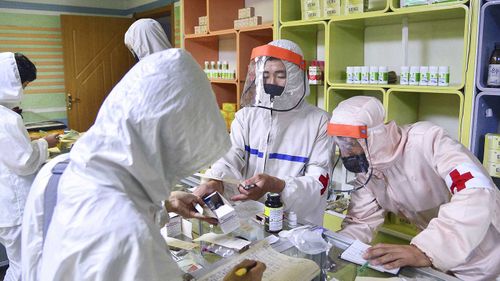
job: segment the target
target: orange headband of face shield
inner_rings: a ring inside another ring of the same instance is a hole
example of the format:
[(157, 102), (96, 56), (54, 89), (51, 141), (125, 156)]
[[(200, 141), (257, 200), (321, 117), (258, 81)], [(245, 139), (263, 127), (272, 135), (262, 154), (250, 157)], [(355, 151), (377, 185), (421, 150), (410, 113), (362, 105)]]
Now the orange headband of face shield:
[(302, 56), (291, 51), (286, 49), (271, 45), (264, 45), (254, 48), (252, 51), (251, 58), (252, 60), (257, 57), (262, 56), (268, 56), (273, 57), (287, 61), (295, 64), (299, 66), (303, 71), (305, 68), (305, 62), (302, 57)]
[(359, 138), (366, 139), (367, 137), (367, 126), (364, 125), (360, 126), (348, 125), (329, 123), (328, 126), (327, 131), (328, 135), (333, 136), (351, 137), (361, 139)]

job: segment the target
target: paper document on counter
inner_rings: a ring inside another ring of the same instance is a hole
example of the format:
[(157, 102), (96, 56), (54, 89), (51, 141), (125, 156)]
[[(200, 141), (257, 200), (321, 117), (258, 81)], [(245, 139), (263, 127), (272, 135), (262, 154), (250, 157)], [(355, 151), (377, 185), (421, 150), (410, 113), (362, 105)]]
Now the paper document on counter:
[(262, 280), (265, 281), (298, 281), (311, 280), (320, 273), (319, 267), (314, 261), (306, 259), (290, 257), (273, 250), (267, 241), (263, 240), (252, 247), (241, 255), (229, 258), (224, 264), (198, 279), (198, 281), (218, 281), (223, 279), (225, 275), (231, 271), (236, 265), (245, 259), (257, 260), (264, 263), (266, 266)]
[[(362, 257), (366, 250), (371, 247), (371, 246), (362, 242), (358, 240), (355, 240), (341, 255), (342, 259), (355, 263), (359, 265), (363, 265), (368, 261), (362, 258)], [(400, 268), (396, 268), (391, 270), (386, 269), (382, 266), (376, 266), (368, 264), (368, 267), (381, 272), (388, 272), (393, 274), (397, 274)]]

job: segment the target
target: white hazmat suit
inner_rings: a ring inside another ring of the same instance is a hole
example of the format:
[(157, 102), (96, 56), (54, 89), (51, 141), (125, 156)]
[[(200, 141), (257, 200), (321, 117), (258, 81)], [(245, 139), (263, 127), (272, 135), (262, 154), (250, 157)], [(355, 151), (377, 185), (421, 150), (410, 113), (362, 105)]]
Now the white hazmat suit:
[(173, 48), (167, 37), (160, 23), (152, 19), (139, 19), (131, 25), (125, 34), (124, 38), (124, 42), (128, 49), (132, 51), (136, 55), (138, 60), (140, 60), (151, 54), (171, 48)]
[[(236, 114), (231, 126), (231, 150), (222, 158), (212, 165), (207, 174), (220, 178), (233, 178), (243, 180), (258, 174), (263, 173), (283, 179), (285, 183), (285, 187), (281, 193), (281, 199), (284, 204), (284, 211), (295, 211), (300, 222), (322, 225), (324, 212), (326, 205), (327, 189), (330, 170), (332, 143), (326, 132), (329, 117), (328, 113), (304, 101), (304, 96), (309, 95), (309, 86), (300, 66), (282, 59), (286, 68), (287, 78), (284, 92), (279, 98), (289, 98), (293, 102), (280, 101), (284, 104), (299, 104), (290, 111), (276, 111), (255, 106), (242, 108)], [(302, 57), (302, 52), (299, 46), (289, 40), (277, 40), (267, 44), (289, 50)], [(257, 74), (256, 81), (251, 87), (256, 85), (257, 89), (251, 89), (264, 96), (261, 75)], [(224, 192), (228, 198), (239, 191), (233, 186), (224, 183)], [(255, 69), (262, 69), (263, 65), (259, 65), (259, 61), (264, 61), (257, 57)], [(256, 101), (258, 95), (249, 99)], [(265, 195), (259, 201), (265, 202)]]
[(43, 195), (53, 164), (41, 170), (28, 200), (31, 204), (27, 209), (23, 221), (31, 227), (23, 233), (23, 246), (25, 251), (34, 255), (23, 258), (25, 266), (36, 272), (30, 280), (178, 280), (182, 280), (182, 274), (168, 252), (166, 244), (155, 221), (155, 215), (161, 207), (160, 201), (169, 197), (171, 187), (182, 178), (211, 163), (223, 155), (230, 148), (229, 139), (209, 82), (197, 63), (186, 51), (179, 49), (170, 49), (149, 56), (137, 63), (114, 88), (101, 107), (95, 123), (74, 146), (70, 154), (70, 163), (60, 180), (57, 204), (43, 246), (42, 257), (38, 256), (42, 247)]
[[(371, 241), (373, 233), (384, 221), (384, 213), (389, 211), (406, 218), (422, 230), (411, 242), (427, 255), (434, 266), (443, 271), (449, 271), (464, 280), (493, 280), (500, 275), (500, 193), (478, 160), (461, 144), (453, 139), (440, 127), (428, 122), (420, 122), (399, 128), (393, 121), (384, 125), (385, 112), (382, 104), (376, 98), (359, 96), (343, 101), (332, 113), (331, 124), (358, 126), (368, 126), (368, 149), (365, 153), (374, 174), (365, 187), (352, 193), (351, 203), (341, 233), (368, 243)], [(358, 174), (358, 183), (365, 183), (367, 175)]]
[(21, 226), (23, 213), (27, 196), (36, 173), (48, 157), (48, 143), (43, 138), (32, 142), (24, 125), (20, 115), (10, 109), (20, 102), (23, 94), (21, 79), (16, 63), (14, 53), (0, 53), (0, 243), (4, 245), (9, 259), (9, 267), (4, 280), (21, 280)]

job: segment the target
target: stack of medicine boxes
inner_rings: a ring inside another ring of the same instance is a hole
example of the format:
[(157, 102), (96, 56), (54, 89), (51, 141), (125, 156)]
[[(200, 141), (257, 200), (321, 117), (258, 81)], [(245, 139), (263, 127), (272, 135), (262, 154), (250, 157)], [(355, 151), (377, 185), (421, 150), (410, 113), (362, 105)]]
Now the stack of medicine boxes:
[(495, 134), (489, 133), (485, 135), (485, 139), (484, 156), (483, 164), (487, 170), (490, 176), (500, 178), (500, 134)]
[(197, 34), (207, 34), (208, 32), (207, 23), (208, 19), (207, 16), (202, 16), (198, 18), (198, 21), (199, 25), (194, 27), (194, 33)]
[(229, 130), (231, 126), (231, 124), (235, 117), (236, 107), (236, 103), (223, 103), (222, 106), (221, 114), (225, 121), (228, 129)]
[(249, 27), (256, 26), (262, 24), (262, 17), (260, 16), (255, 16), (255, 11), (254, 7), (247, 7), (238, 10), (238, 19), (234, 21), (234, 29), (240, 29), (245, 27)]

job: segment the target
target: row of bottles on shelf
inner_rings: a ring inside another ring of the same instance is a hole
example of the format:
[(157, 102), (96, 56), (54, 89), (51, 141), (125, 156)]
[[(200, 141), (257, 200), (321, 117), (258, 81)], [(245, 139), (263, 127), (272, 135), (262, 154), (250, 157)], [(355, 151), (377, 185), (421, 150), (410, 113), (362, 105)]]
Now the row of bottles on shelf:
[(500, 134), (489, 133), (485, 135), (485, 143), (484, 152), (483, 165), (487, 170), (490, 175), (491, 176), (500, 178)]
[(236, 79), (236, 77), (235, 70), (229, 70), (229, 65), (227, 61), (205, 61), (204, 64), (204, 71), (209, 79), (223, 79), (232, 80)]
[(500, 86), (500, 42), (496, 42), (495, 44), (495, 48), (492, 53), (489, 60), (488, 72), (487, 81), (487, 85), (488, 87), (492, 87), (499, 88)]
[(386, 0), (341, 0), (319, 0), (302, 0), (301, 10), (302, 14), (302, 19), (306, 20), (318, 18), (352, 14), (361, 13), (369, 11), (382, 10), (386, 7)]
[(449, 67), (447, 66), (410, 66), (412, 67), (405, 66), (401, 66), (400, 83), (401, 85), (426, 86), (449, 86), (449, 78), (450, 80)]
[[(449, 86), (449, 66), (401, 66), (400, 85), (427, 86)], [(392, 84), (396, 83), (397, 79), (396, 73), (393, 71), (388, 71), (387, 66), (348, 66), (346, 70), (347, 78), (346, 83), (351, 84)]]
[(348, 66), (346, 69), (347, 78), (346, 83), (351, 84), (389, 84), (389, 77), (388, 68), (385, 66)]

